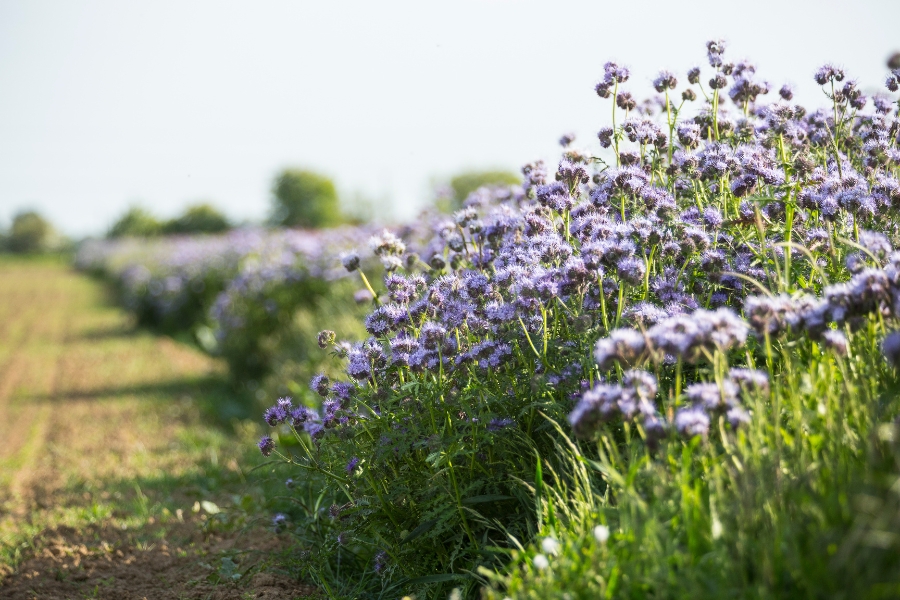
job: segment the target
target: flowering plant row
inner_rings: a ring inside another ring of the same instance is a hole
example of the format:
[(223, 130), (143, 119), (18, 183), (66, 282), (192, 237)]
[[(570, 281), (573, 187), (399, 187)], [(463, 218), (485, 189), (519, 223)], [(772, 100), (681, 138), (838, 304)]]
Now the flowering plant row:
[[(323, 330), (318, 339), (343, 364), (344, 378), (314, 377), (309, 387), (323, 399), (317, 408), (283, 397), (264, 415), (273, 432), (258, 443), (263, 454), (278, 457), (324, 489), (333, 507), (295, 515), (295, 533), (318, 548), (301, 565), (329, 589), (348, 584), (336, 574), (357, 568), (351, 595), (463, 588), (472, 594), (480, 582), (527, 596), (546, 579), (543, 598), (563, 593), (546, 553), (527, 549), (534, 540), (558, 552), (563, 534), (586, 541), (559, 569), (590, 569), (583, 597), (611, 597), (624, 586), (633, 595), (662, 595), (674, 571), (642, 561), (638, 530), (665, 540), (651, 557), (672, 559), (687, 591), (696, 562), (722, 537), (728, 498), (753, 504), (773, 473), (780, 490), (803, 488), (818, 464), (864, 464), (866, 435), (876, 419), (896, 416), (899, 406), (875, 402), (894, 374), (877, 350), (882, 341), (891, 362), (900, 355), (895, 329), (900, 311), (900, 254), (894, 252), (900, 196), (897, 101), (887, 95), (868, 98), (837, 67), (825, 66), (814, 75), (831, 106), (811, 111), (792, 103), (792, 90), (784, 85), (773, 103), (762, 102), (771, 89), (749, 62), (727, 63), (722, 41), (707, 44), (710, 72), (691, 68), (679, 94), (677, 75), (664, 71), (653, 83), (660, 96), (639, 104), (627, 90), (628, 68), (608, 62), (595, 92), (611, 102), (612, 124), (599, 131), (600, 152), (578, 150), (571, 135), (562, 137), (563, 155), (555, 170), (540, 162), (525, 165), (522, 189), (481, 189), (451, 218), (430, 222), (431, 235), (411, 255), (402, 239), (387, 232), (372, 237), (369, 247), (388, 269), (364, 326), (371, 337), (354, 343)], [(754, 585), (798, 584), (798, 572), (772, 563), (764, 573), (736, 560), (729, 564)], [(828, 469), (815, 493), (838, 492), (849, 480)], [(506, 579), (493, 575), (512, 551), (521, 566)], [(359, 268), (359, 254), (349, 252), (342, 261), (350, 273)], [(900, 70), (887, 78), (888, 91), (897, 91)], [(621, 541), (622, 553), (611, 555), (609, 543)]]
[[(376, 230), (372, 225), (319, 231), (239, 229), (217, 236), (178, 236), (159, 239), (134, 239), (96, 240), (83, 243), (76, 256), (76, 264), (80, 269), (107, 276), (117, 284), (124, 305), (137, 315), (139, 322), (172, 331), (186, 331), (196, 334), (208, 349), (227, 358), (236, 378), (258, 377), (273, 367), (264, 349), (265, 338), (288, 325), (296, 308), (328, 292), (327, 284), (347, 276), (339, 260), (341, 253), (366, 241)], [(406, 228), (406, 236), (413, 236), (414, 230)], [(368, 262), (361, 266), (370, 269), (374, 266)]]

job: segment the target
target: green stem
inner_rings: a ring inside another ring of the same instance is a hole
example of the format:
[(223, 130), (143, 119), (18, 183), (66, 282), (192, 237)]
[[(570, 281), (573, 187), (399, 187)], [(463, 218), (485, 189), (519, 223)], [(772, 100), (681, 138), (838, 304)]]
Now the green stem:
[(373, 297), (373, 301), (376, 305), (380, 305), (378, 298), (378, 296), (374, 290), (365, 274), (362, 269), (359, 269), (360, 276), (365, 286), (372, 295)]

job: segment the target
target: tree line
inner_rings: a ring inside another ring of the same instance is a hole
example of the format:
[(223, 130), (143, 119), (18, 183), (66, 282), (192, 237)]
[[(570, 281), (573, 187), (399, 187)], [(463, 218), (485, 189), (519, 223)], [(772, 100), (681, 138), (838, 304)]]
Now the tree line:
[[(315, 229), (332, 227), (344, 224), (358, 224), (370, 220), (377, 210), (383, 214), (385, 207), (366, 199), (342, 200), (332, 179), (315, 171), (299, 168), (285, 168), (275, 176), (271, 190), (271, 206), (266, 222), (267, 226)], [(176, 235), (221, 233), (234, 227), (235, 223), (211, 203), (203, 202), (189, 205), (179, 216), (169, 219), (159, 219), (149, 211), (139, 206), (131, 206), (106, 232), (107, 238), (132, 237), (151, 237)], [(36, 211), (28, 210), (16, 214), (8, 231), (0, 231), (0, 251), (19, 253), (35, 253), (64, 249), (69, 242), (57, 232), (49, 221)], [(469, 170), (455, 175), (439, 186), (434, 201), (439, 210), (451, 212), (460, 208), (468, 194), (485, 185), (509, 185), (521, 183), (521, 178), (515, 173), (499, 170)]]

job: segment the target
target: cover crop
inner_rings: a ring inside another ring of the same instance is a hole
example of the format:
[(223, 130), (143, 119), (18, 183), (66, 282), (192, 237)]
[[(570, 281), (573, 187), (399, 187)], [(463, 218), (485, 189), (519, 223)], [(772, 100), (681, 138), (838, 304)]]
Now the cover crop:
[[(397, 597), (407, 592), (442, 598), (452, 587), (474, 596), (480, 584), (491, 584), (489, 594), (552, 597), (816, 596), (855, 589), (866, 594), (896, 584), (897, 540), (883, 520), (896, 524), (896, 499), (887, 491), (897, 472), (895, 371), (900, 345), (895, 334), (884, 342), (889, 365), (878, 348), (900, 317), (900, 253), (894, 252), (900, 196), (897, 101), (887, 96), (868, 97), (835, 66), (814, 73), (831, 106), (811, 111), (793, 103), (788, 85), (767, 103), (771, 89), (749, 62), (726, 62), (723, 41), (707, 44), (709, 68), (688, 70), (687, 85), (665, 71), (653, 83), (659, 95), (640, 103), (627, 90), (630, 72), (609, 62), (595, 92), (610, 103), (611, 123), (597, 134), (602, 148), (597, 154), (575, 149), (573, 136), (562, 137), (563, 155), (555, 169), (539, 162), (524, 166), (524, 186), (478, 190), (453, 217), (420, 222), (432, 231), (411, 256), (403, 240), (387, 231), (372, 238), (371, 248), (388, 270), (365, 325), (370, 337), (358, 343), (340, 341), (324, 330), (319, 339), (343, 365), (342, 381), (318, 375), (311, 382), (319, 407), (283, 398), (265, 414), (274, 432), (260, 441), (260, 451), (287, 461), (308, 484), (296, 493), (298, 512), (278, 522), (315, 550), (298, 563), (332, 595)], [(865, 520), (847, 497), (857, 485), (871, 490)], [(359, 254), (348, 254), (342, 263), (351, 272), (358, 268)], [(897, 91), (900, 70), (887, 78), (888, 91)]]

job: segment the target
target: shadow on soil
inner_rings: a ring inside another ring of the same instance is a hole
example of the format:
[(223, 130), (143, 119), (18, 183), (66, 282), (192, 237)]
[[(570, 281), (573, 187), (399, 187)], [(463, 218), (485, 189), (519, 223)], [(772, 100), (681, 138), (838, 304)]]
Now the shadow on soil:
[(75, 391), (23, 396), (23, 399), (34, 403), (47, 402), (55, 404), (71, 400), (101, 400), (124, 396), (135, 397), (143, 401), (162, 404), (171, 403), (173, 398), (190, 398), (192, 404), (198, 408), (206, 423), (231, 431), (234, 419), (261, 419), (262, 411), (260, 404), (250, 393), (236, 391), (225, 376), (210, 375), (205, 377), (179, 379), (148, 384), (112, 386)]

